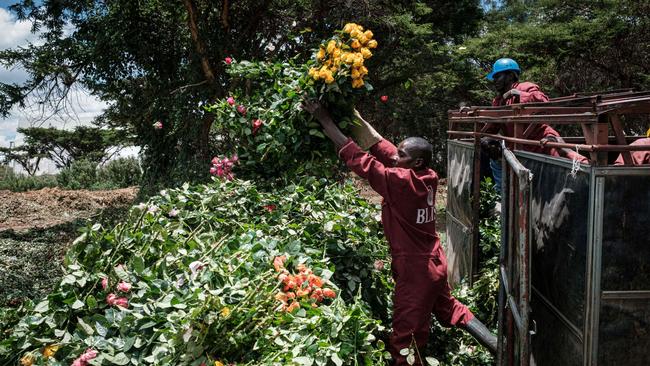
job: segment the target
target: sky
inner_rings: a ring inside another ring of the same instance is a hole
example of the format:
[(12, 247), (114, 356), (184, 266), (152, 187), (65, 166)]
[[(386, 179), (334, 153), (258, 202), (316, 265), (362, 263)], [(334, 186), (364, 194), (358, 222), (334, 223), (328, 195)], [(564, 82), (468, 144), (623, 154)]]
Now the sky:
[[(17, 147), (23, 143), (23, 135), (17, 132), (18, 127), (52, 127), (70, 129), (80, 125), (90, 124), (94, 118), (103, 112), (107, 105), (83, 90), (74, 90), (71, 95), (70, 113), (53, 117), (51, 111), (43, 111), (36, 108), (29, 108), (23, 109), (15, 108), (11, 110), (10, 116), (4, 119), (0, 118), (0, 146), (8, 147), (12, 144)], [(8, 11), (7, 7), (15, 2), (14, 0), (8, 1), (0, 0), (0, 50), (15, 48), (33, 43), (38, 44), (39, 40), (37, 35), (31, 33), (31, 22), (22, 22), (17, 20), (14, 14)], [(0, 83), (23, 83), (27, 78), (26, 72), (21, 68), (8, 69), (0, 65)], [(56, 170), (52, 162), (44, 162), (41, 167), (41, 173), (52, 173)], [(122, 155), (133, 155), (133, 149), (131, 149)]]

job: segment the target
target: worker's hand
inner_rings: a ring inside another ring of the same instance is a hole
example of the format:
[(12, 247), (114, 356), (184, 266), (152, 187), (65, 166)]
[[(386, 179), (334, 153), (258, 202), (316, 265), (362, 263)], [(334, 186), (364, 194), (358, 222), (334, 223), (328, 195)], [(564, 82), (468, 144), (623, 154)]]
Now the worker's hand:
[(320, 102), (313, 100), (311, 100), (304, 98), (301, 104), (301, 108), (314, 116), (318, 121), (323, 122), (332, 121), (328, 111), (322, 106)]
[(512, 89), (507, 92), (503, 94), (503, 100), (508, 99), (514, 96), (520, 96), (522, 92), (516, 89)]

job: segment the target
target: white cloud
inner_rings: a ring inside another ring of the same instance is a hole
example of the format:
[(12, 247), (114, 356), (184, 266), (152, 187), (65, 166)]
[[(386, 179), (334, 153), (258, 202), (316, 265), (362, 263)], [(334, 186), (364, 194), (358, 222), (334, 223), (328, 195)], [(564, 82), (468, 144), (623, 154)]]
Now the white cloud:
[(33, 41), (39, 37), (31, 32), (32, 23), (28, 21), (17, 21), (14, 15), (4, 8), (0, 8), (0, 34), (3, 34), (0, 38), (0, 49), (12, 48), (16, 46), (23, 45), (30, 41)]
[[(24, 137), (17, 132), (17, 128), (38, 126), (71, 129), (80, 125), (87, 125), (107, 107), (106, 103), (101, 101), (84, 90), (80, 89), (74, 89), (69, 93), (65, 111), (54, 115), (52, 110), (43, 109), (37, 106), (21, 109), (14, 107), (10, 112), (10, 117), (0, 121), (0, 146), (8, 147), (12, 141), (15, 146), (22, 145)], [(18, 21), (15, 16), (4, 8), (0, 8), (0, 50), (25, 46), (31, 43), (39, 43), (38, 35), (31, 33), (32, 23), (27, 21)], [(27, 80), (28, 76), (24, 69), (19, 68), (7, 69), (0, 65), (0, 83), (15, 83), (19, 84)], [(65, 31), (68, 35), (74, 30), (68, 26)]]

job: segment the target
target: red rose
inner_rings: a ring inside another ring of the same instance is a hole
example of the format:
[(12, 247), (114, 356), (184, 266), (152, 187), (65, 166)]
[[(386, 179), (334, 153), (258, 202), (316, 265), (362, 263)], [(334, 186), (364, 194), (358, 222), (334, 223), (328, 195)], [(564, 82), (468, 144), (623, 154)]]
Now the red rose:
[(390, 98), (386, 95), (383, 95), (380, 97), (380, 101), (383, 103), (387, 103), (389, 99)]

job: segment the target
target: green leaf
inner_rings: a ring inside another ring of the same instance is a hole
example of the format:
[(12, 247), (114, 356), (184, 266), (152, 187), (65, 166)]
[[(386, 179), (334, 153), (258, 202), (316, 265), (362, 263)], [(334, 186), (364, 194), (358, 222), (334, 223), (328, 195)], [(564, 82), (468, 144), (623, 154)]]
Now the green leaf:
[(78, 299), (71, 305), (71, 308), (75, 310), (80, 309), (84, 307), (84, 302), (83, 302)]
[(94, 309), (97, 305), (97, 301), (95, 297), (93, 295), (89, 295), (86, 300), (86, 304), (90, 310)]
[(78, 324), (84, 332), (88, 335), (93, 335), (94, 333), (94, 331), (91, 326), (84, 322), (82, 318), (77, 318), (78, 320)]
[(314, 359), (310, 357), (305, 356), (302, 356), (298, 357), (294, 357), (292, 361), (297, 364), (303, 366), (310, 366), (314, 363)]
[(339, 366), (343, 365), (343, 361), (339, 358), (338, 354), (334, 353), (333, 353), (331, 357), (332, 363), (333, 361), (335, 365)]
[(49, 309), (49, 302), (48, 300), (44, 300), (37, 304), (34, 310), (37, 313), (43, 313), (48, 311)]
[(428, 365), (433, 366), (439, 366), (440, 364), (440, 362), (436, 359), (433, 357), (426, 357), (425, 359)]

